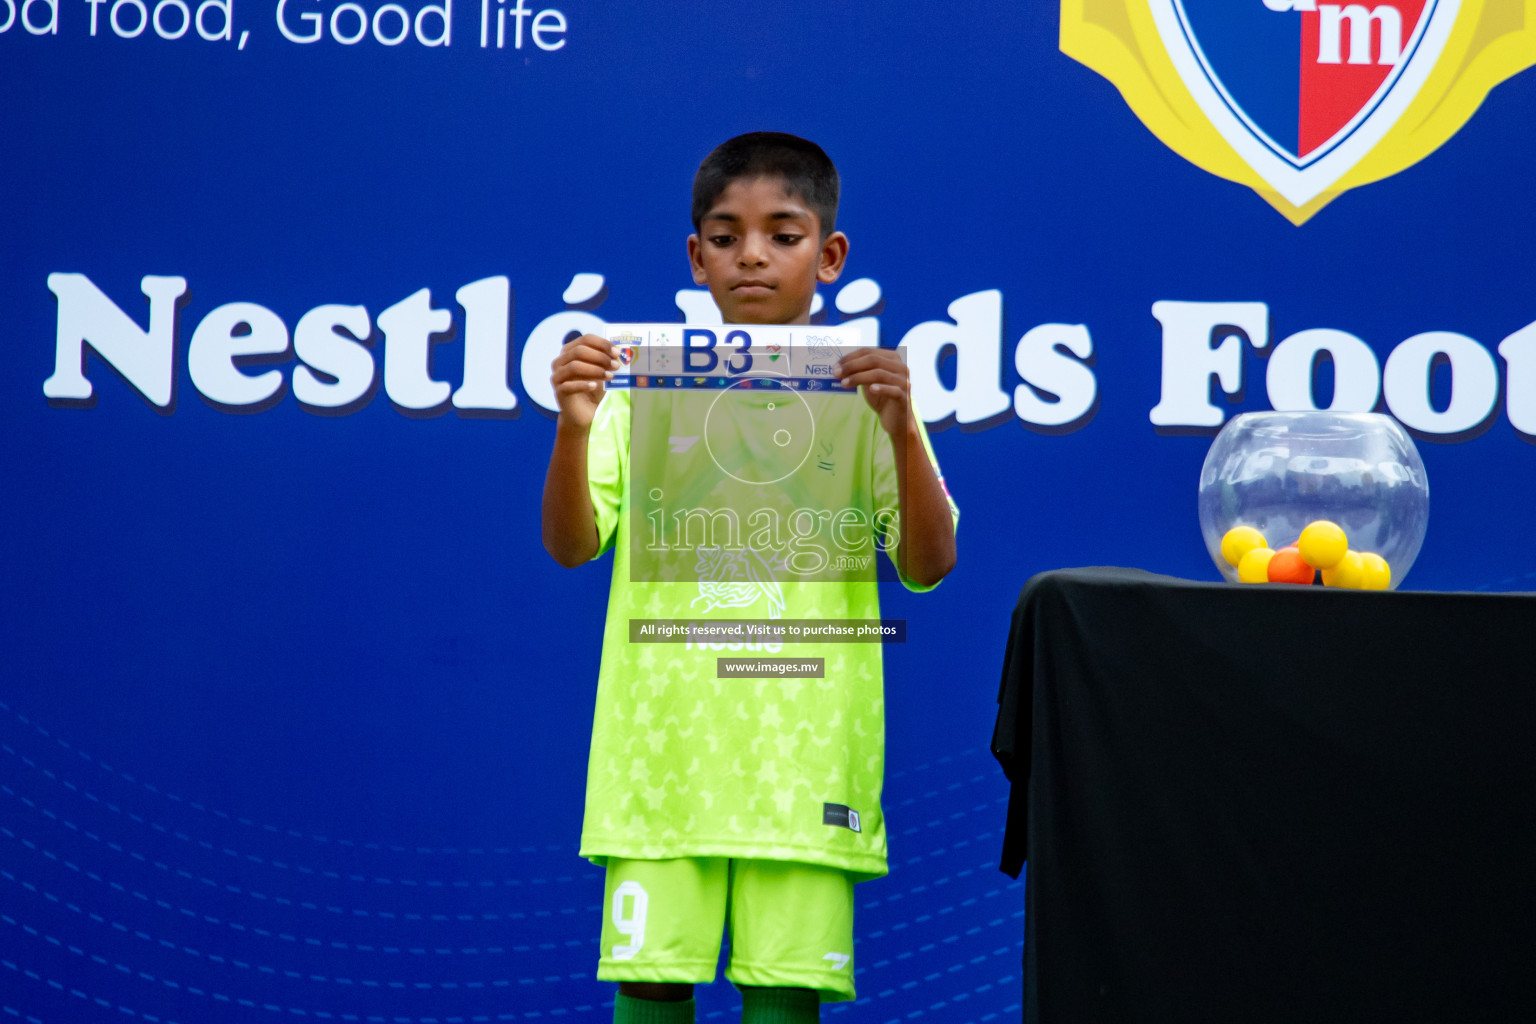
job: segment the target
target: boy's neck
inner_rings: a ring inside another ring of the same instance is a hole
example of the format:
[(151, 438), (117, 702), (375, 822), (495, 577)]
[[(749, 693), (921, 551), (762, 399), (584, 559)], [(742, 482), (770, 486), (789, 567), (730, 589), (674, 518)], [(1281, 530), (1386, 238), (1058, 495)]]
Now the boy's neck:
[(810, 313), (808, 309), (792, 320), (780, 322), (732, 320), (722, 318), (722, 323), (726, 325), (755, 326), (810, 326)]

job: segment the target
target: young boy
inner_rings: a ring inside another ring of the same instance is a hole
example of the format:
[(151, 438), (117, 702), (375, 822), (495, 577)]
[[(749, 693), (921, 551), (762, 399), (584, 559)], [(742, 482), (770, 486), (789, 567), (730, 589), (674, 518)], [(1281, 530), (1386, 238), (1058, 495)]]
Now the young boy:
[[(541, 510), (544, 545), (559, 564), (574, 568), (615, 545), (615, 563), (599, 681), (581, 854), (607, 866), (599, 979), (618, 981), (615, 1024), (694, 1022), (693, 984), (713, 980), (723, 929), (732, 937), (727, 977), (742, 991), (744, 1024), (801, 1024), (819, 1019), (819, 1002), (853, 999), (853, 883), (886, 874), (884, 821), (878, 804), (883, 772), (883, 704), (879, 644), (798, 645), (792, 654), (825, 655), (825, 678), (718, 680), (715, 653), (692, 645), (630, 644), (629, 618), (699, 618), (703, 583), (633, 581), (628, 553), (631, 395), (603, 388), (620, 364), (609, 341), (588, 334), (565, 345), (551, 367), (560, 412)], [(836, 168), (818, 145), (788, 134), (757, 132), (726, 141), (705, 159), (695, 178), (688, 253), (695, 281), (707, 286), (728, 324), (808, 324), (817, 284), (837, 281), (846, 260), (849, 240), (834, 228), (840, 187)], [(898, 513), (892, 551), (905, 584), (920, 591), (936, 585), (954, 565), (956, 511), (938, 475), (921, 421), (911, 409), (907, 368), (892, 349), (859, 348), (842, 358), (835, 373), (842, 388), (857, 388), (879, 422), (838, 450), (844, 472), (860, 472)], [(753, 582), (777, 604), (767, 614), (790, 619), (879, 618), (873, 577), (855, 582)], [(753, 616), (750, 591), (723, 604), (729, 617)], [(827, 397), (846, 421), (859, 397)]]

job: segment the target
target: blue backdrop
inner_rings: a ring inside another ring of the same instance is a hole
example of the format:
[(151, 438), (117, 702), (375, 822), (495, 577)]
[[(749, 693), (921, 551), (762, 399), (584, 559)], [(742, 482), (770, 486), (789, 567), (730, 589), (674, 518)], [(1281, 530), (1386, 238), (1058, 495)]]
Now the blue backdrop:
[[(842, 170), (850, 281), (873, 279), (824, 313), (832, 324), (872, 309), (881, 342), (893, 345), (967, 295), (1000, 292), (1001, 324), (959, 324), (967, 341), (930, 377), (976, 399), (935, 424), (934, 445), (962, 513), (959, 568), (933, 595), (885, 594), (887, 615), (911, 620), (909, 643), (887, 648), (891, 877), (860, 887), (859, 1003), (834, 1009), (853, 1020), (1013, 1018), (1021, 1002), (1022, 887), (996, 871), (1007, 790), (987, 751), (1008, 611), (1029, 574), (1062, 565), (1118, 564), (1215, 579), (1195, 522), (1195, 485), (1211, 431), (1154, 425), (1166, 352), (1153, 302), (1265, 302), (1272, 339), (1323, 326), (1360, 336), (1382, 360), (1410, 335), (1448, 330), (1480, 343), (1501, 375), (1491, 420), (1451, 435), (1417, 434), (1433, 490), (1431, 526), (1410, 587), (1529, 589), (1536, 573), (1527, 527), (1536, 453), (1503, 410), (1522, 396), (1496, 346), (1535, 319), (1534, 77), (1511, 78), (1443, 148), (1403, 173), (1344, 195), (1298, 228), (1250, 191), (1188, 164), (1144, 128), (1111, 84), (1059, 52), (1052, 4), (721, 3), (704, 8), (562, 0), (555, 15), (496, 18), (512, 4), (457, 0), (440, 15), (312, 0), (145, 6), (108, 0), (49, 2), (0, 0), (0, 88), (0, 309), (4, 656), (0, 666), (0, 1012), (28, 1021), (453, 1021), (606, 1018), (611, 988), (594, 980), (602, 875), (575, 855), (609, 562), (564, 572), (540, 548), (537, 509), (553, 425), (525, 384), (520, 360), (531, 336), (563, 336), (574, 307), (614, 322), (683, 319), (690, 175), (711, 146), (746, 129), (787, 129), (822, 142)], [(498, 336), (454, 295), (465, 285), (502, 276), (510, 289), (505, 380), (517, 402), (411, 407), (385, 377), (386, 350), (419, 385), (429, 365), (376, 326), (382, 312), (424, 288), (454, 323), (431, 347), (430, 377), (460, 388), (472, 339)], [(330, 303), (366, 308), (375, 378), (363, 397), (336, 411), (299, 402), (291, 335), (307, 311)], [(198, 324), (236, 301), (271, 311), (283, 349), (236, 359), (244, 374), (280, 373), (272, 396), (239, 405), (190, 368)], [(1016, 343), (1037, 325), (1092, 344), (1047, 358), (1089, 369), (1090, 398), (1065, 424), (1029, 423), (1015, 411)], [(1236, 399), (1209, 383), (1221, 415), (1268, 407), (1262, 352), (1248, 344)], [(69, 377), (75, 319), (87, 324), (89, 398), (45, 394), (44, 381)], [(158, 300), (164, 325), (153, 325), (145, 275), (184, 277), (185, 295)], [(727, 1019), (738, 999), (724, 983), (700, 991), (702, 1019)], [(1449, 370), (1429, 370), (1431, 403), (1443, 411), (1458, 385)], [(175, 384), (171, 402), (143, 397), (159, 381)], [(1255, 644), (1303, 643), (1255, 627)]]

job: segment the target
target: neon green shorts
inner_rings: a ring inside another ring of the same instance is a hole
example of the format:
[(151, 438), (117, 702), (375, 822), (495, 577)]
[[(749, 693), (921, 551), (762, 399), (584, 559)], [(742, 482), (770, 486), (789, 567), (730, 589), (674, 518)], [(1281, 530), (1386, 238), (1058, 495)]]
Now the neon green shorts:
[(805, 863), (717, 858), (629, 860), (612, 857), (608, 859), (598, 979), (610, 981), (706, 983), (714, 980), (724, 929), (730, 928), (730, 953), (725, 977), (738, 986), (794, 987), (818, 990), (823, 1001), (853, 1000), (853, 879), (843, 870)]

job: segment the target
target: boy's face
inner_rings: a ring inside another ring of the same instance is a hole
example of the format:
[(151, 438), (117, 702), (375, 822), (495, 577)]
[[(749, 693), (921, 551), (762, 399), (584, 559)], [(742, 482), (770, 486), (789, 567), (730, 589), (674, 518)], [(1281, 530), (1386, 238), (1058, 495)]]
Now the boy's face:
[(808, 324), (816, 284), (836, 282), (847, 257), (848, 239), (838, 231), (821, 240), (819, 217), (798, 198), (787, 192), (782, 181), (771, 176), (732, 181), (700, 222), (699, 234), (688, 236), (688, 252), (695, 282), (707, 286), (727, 323)]

